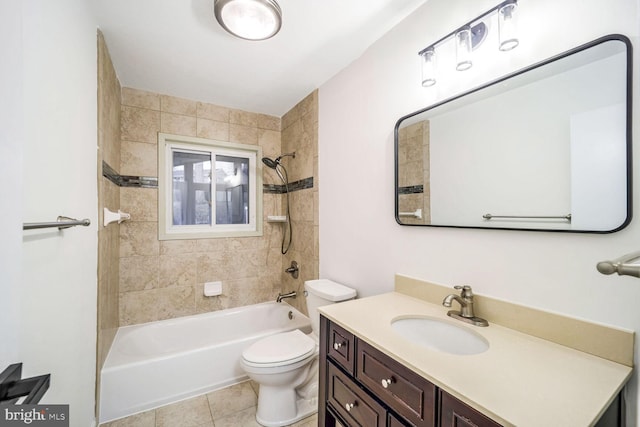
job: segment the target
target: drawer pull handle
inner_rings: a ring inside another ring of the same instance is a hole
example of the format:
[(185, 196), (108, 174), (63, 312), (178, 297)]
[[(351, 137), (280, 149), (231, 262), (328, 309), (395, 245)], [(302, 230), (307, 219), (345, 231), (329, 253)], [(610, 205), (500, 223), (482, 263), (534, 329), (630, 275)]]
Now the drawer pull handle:
[(353, 403), (349, 403), (345, 404), (345, 408), (349, 413), (355, 405), (356, 406), (357, 406), (357, 401)]
[(342, 343), (334, 342), (333, 346), (334, 350), (339, 350), (342, 346), (343, 344)]
[(382, 379), (381, 382), (383, 388), (387, 389), (391, 384), (395, 382), (393, 377), (388, 378), (390, 379)]

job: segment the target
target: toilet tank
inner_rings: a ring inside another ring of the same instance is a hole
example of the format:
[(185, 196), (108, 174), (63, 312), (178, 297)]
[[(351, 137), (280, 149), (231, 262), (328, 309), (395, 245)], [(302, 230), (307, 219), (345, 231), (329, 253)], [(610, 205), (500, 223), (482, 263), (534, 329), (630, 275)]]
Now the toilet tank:
[(356, 297), (356, 290), (327, 279), (321, 279), (317, 280), (305, 281), (305, 294), (308, 311), (314, 334), (319, 335), (319, 316), (318, 307), (352, 299)]

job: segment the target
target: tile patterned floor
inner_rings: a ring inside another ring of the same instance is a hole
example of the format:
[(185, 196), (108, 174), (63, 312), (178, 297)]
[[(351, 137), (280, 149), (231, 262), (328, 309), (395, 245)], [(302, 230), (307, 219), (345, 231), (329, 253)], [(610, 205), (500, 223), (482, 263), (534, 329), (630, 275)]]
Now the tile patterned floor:
[[(261, 427), (255, 419), (258, 385), (250, 381), (246, 381), (235, 385), (200, 396), (121, 419), (100, 425), (100, 427)], [(294, 427), (317, 427), (317, 414), (291, 425)]]

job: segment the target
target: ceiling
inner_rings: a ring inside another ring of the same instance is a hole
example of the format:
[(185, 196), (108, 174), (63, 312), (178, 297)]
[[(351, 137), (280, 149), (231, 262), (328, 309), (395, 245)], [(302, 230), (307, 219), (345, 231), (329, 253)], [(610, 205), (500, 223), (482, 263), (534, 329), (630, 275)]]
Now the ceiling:
[(265, 41), (247, 41), (232, 37), (220, 27), (213, 14), (213, 0), (92, 0), (96, 10), (98, 24), (105, 37), (121, 86), (146, 90), (280, 117), (302, 99), (356, 59), (375, 41), (427, 0), (278, 0), (283, 14), (282, 30), (273, 38)]

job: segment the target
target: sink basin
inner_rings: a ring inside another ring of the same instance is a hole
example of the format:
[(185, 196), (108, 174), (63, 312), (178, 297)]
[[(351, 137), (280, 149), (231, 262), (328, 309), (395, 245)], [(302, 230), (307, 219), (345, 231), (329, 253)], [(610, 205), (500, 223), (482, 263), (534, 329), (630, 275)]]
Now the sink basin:
[(482, 353), (489, 348), (489, 344), (487, 340), (479, 334), (471, 330), (467, 327), (459, 326), (447, 321), (429, 317), (410, 317), (408, 318), (399, 318), (392, 320), (391, 326), (394, 331), (405, 339), (413, 343), (435, 350), (451, 354), (462, 355), (470, 355)]

